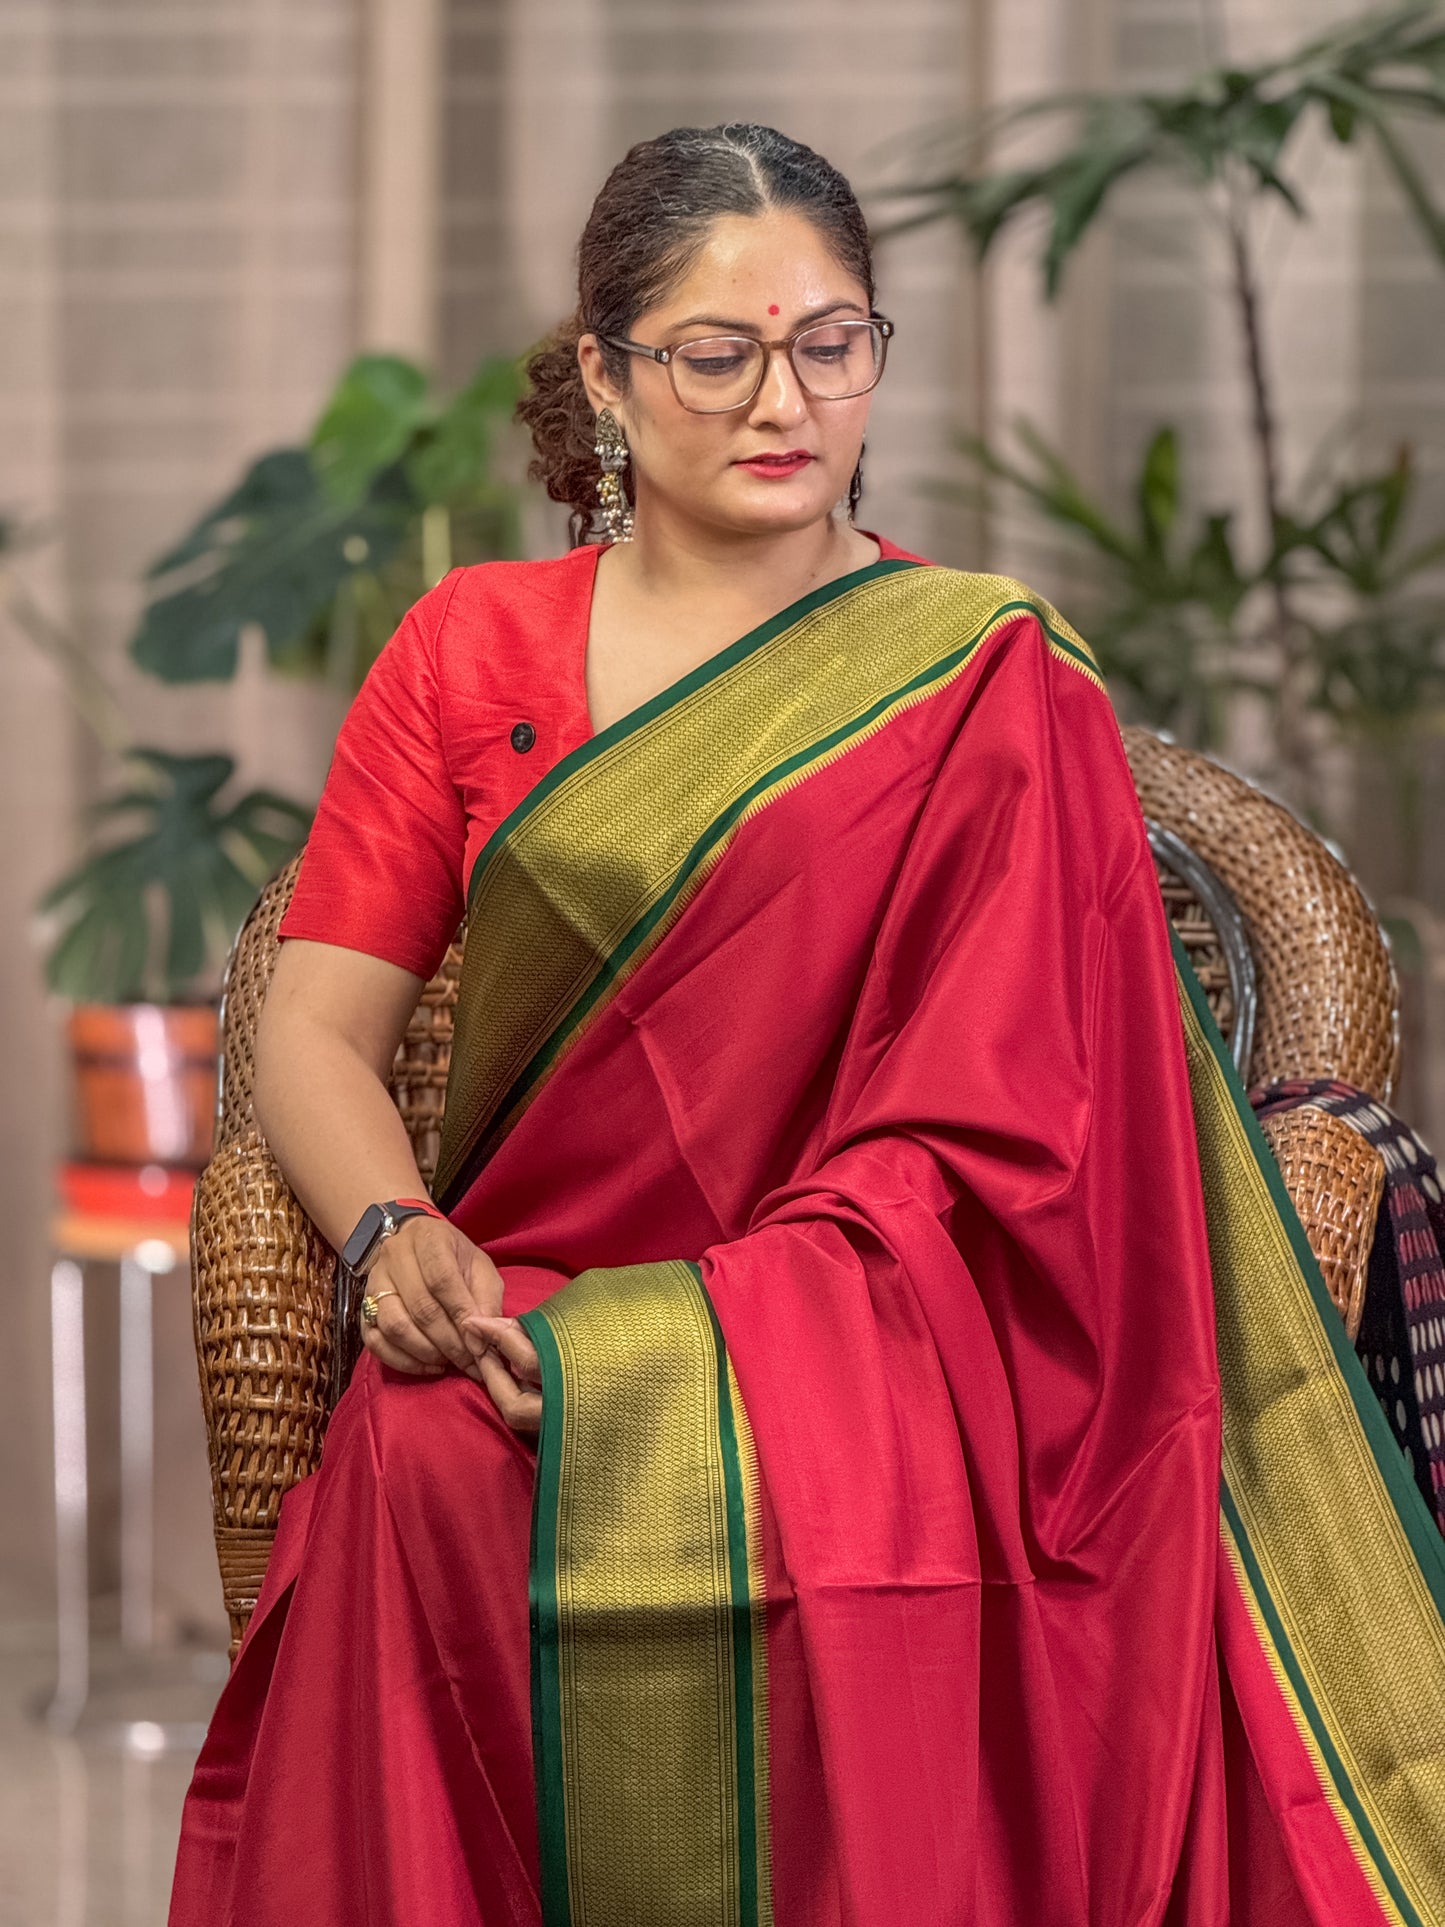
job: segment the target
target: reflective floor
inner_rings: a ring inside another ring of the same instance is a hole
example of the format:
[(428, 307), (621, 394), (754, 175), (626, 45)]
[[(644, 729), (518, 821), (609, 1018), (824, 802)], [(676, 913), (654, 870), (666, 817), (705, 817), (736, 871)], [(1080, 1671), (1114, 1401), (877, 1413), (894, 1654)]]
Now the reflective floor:
[[(209, 1651), (136, 1658), (102, 1646), (96, 1655), (93, 1694), (85, 1722), (75, 1738), (56, 1737), (36, 1715), (54, 1678), (53, 1642), (47, 1628), (0, 1626), (0, 1927), (164, 1927), (182, 1801), (194, 1762), (194, 1749), (224, 1675), (224, 1656)], [(158, 1751), (163, 1741), (181, 1737), (181, 1749)]]

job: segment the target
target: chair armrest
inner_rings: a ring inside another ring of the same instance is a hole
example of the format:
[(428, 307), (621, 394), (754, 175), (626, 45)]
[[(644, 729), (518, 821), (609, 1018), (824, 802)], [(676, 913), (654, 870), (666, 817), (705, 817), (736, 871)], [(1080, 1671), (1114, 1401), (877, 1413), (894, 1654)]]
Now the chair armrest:
[(234, 1656), (259, 1591), (285, 1490), (317, 1468), (331, 1399), (333, 1282), (337, 1260), (291, 1192), (255, 1126), (219, 1147), (198, 1181), (192, 1217), (193, 1308), (203, 1410), (209, 1439), (217, 1549)]
[(1334, 1303), (1341, 1313), (1350, 1343), (1356, 1340), (1363, 1312), (1370, 1253), (1386, 1172), (1379, 1152), (1342, 1119), (1306, 1105), (1264, 1118), (1262, 1127)]

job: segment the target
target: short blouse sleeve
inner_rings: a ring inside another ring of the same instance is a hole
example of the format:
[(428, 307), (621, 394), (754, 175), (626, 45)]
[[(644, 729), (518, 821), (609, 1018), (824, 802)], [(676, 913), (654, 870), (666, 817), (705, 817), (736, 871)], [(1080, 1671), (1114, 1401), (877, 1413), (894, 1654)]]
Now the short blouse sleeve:
[(464, 802), (447, 767), (434, 645), (458, 578), (443, 582), (412, 608), (371, 667), (342, 724), (289, 907), (277, 935), (321, 941), (365, 952), (429, 979), (434, 975), (462, 918), (466, 817)]

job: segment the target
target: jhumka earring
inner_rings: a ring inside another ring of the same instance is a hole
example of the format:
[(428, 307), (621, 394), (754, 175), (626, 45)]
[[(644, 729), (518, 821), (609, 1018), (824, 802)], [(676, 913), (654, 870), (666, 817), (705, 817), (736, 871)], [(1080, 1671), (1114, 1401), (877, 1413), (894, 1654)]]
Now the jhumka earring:
[(603, 528), (607, 538), (614, 542), (625, 542), (633, 539), (633, 516), (627, 501), (622, 476), (629, 458), (629, 449), (622, 427), (610, 409), (605, 407), (597, 415), (595, 449), (602, 471), (597, 487)]

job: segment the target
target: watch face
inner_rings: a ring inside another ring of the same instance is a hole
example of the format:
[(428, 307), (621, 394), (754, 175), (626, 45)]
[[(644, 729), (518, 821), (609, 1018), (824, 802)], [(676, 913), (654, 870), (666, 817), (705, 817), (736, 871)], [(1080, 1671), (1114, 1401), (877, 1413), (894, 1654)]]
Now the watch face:
[(378, 1203), (373, 1203), (366, 1208), (353, 1231), (346, 1241), (341, 1254), (343, 1263), (353, 1271), (359, 1271), (375, 1248), (386, 1218), (384, 1207)]

